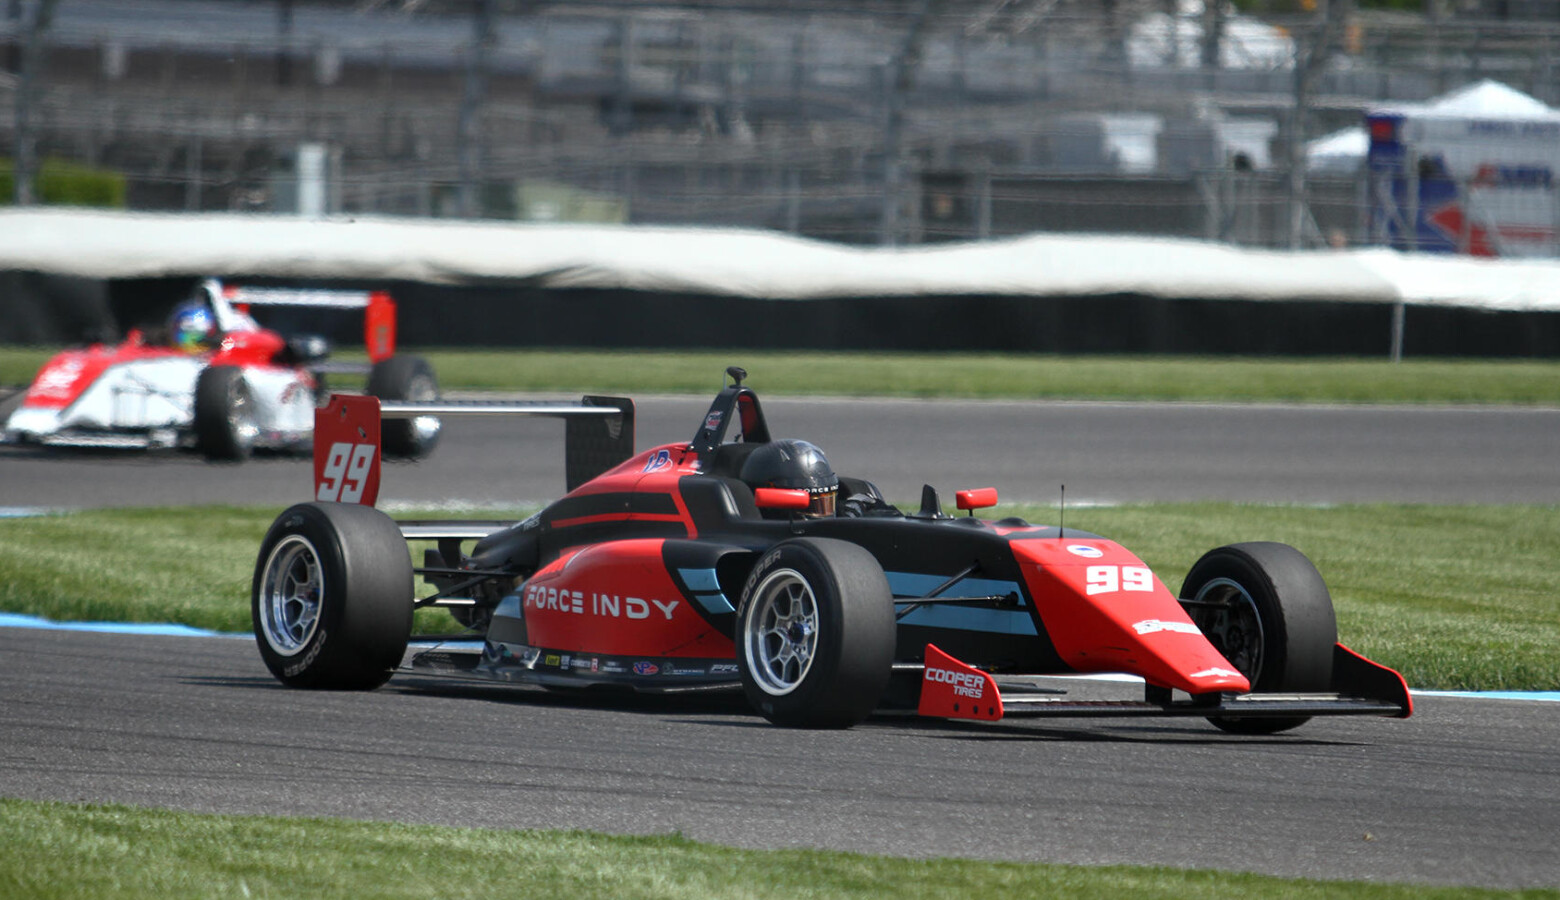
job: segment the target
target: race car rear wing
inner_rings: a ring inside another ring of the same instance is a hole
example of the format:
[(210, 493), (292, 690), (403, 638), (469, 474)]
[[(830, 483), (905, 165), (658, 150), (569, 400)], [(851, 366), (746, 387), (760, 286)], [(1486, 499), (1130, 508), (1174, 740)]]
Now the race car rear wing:
[(493, 402), (479, 401), (439, 401), (423, 402), (381, 401), (374, 396), (333, 394), (327, 404), (315, 410), (314, 449), (315, 500), (370, 505), (377, 501), (381, 471), (381, 419), (457, 416), (539, 416), (565, 419), (566, 490), (571, 490), (632, 456), (634, 444), (634, 407), (631, 399), (587, 395), (577, 404), (536, 401)]
[(395, 303), (388, 292), (326, 289), (300, 289), (225, 285), (213, 279), (206, 284), (223, 330), (232, 330), (223, 321), (223, 305), (246, 317), (250, 306), (296, 306), (320, 308), (364, 309), (364, 341), (369, 359), (374, 363), (388, 358), (395, 353), (397, 320)]

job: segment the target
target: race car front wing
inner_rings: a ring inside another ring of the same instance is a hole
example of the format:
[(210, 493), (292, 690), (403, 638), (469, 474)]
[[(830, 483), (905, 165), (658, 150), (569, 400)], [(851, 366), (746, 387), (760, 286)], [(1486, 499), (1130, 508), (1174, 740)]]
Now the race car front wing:
[(1057, 690), (1041, 688), (1026, 682), (1009, 682), (1005, 691), (994, 676), (960, 661), (931, 644), (927, 645), (916, 714), (931, 717), (994, 722), (1005, 718), (1059, 716), (1084, 717), (1179, 716), (1227, 718), (1279, 718), (1348, 715), (1363, 715), (1405, 718), (1412, 714), (1412, 701), (1406, 684), (1399, 673), (1370, 661), (1339, 644), (1334, 647), (1332, 688), (1330, 692), (1283, 694), (1176, 694), (1166, 689), (1147, 684), (1142, 700), (1076, 700)]

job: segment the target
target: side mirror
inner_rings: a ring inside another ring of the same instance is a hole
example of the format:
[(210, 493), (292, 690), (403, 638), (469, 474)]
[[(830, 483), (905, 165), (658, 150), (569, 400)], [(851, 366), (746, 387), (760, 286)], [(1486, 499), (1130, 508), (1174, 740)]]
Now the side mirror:
[(811, 498), (807, 490), (799, 489), (758, 488), (754, 490), (755, 503), (761, 509), (772, 509), (806, 511), (810, 506)]
[(958, 509), (970, 511), (973, 516), (973, 510), (994, 507), (998, 502), (998, 493), (994, 487), (984, 488), (960, 491), (956, 492), (956, 505)]

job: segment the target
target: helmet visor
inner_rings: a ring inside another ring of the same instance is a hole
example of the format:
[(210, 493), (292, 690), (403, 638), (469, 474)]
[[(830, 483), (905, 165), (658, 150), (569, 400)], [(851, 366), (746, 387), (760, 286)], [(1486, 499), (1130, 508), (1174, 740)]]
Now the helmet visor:
[(807, 515), (813, 517), (832, 517), (836, 515), (837, 486), (827, 488), (815, 489), (810, 492), (811, 500), (808, 510)]

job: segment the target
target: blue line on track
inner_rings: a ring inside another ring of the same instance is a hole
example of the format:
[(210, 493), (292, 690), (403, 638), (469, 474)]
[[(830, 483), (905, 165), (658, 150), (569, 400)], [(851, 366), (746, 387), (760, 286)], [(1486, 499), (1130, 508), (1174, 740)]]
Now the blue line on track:
[(1511, 691), (1492, 691), (1484, 692), (1411, 690), (1412, 694), (1417, 697), (1460, 697), (1484, 699), (1522, 700), (1560, 702), (1560, 691), (1537, 691), (1533, 692)]
[[(230, 633), (196, 628), (179, 624), (159, 623), (73, 622), (61, 622), (28, 615), (0, 612), (0, 627), (28, 628), (46, 630), (166, 636), (197, 637), (212, 637), (251, 640), (255, 639), (252, 632)], [(409, 643), (413, 646), (481, 644), (479, 639), (430, 642), (413, 635)]]
[(9, 627), (148, 635), (202, 637), (253, 638), (251, 634), (225, 633), (176, 624), (162, 623), (69, 622), (58, 622), (34, 616), (0, 612), (0, 627)]
[[(205, 637), (220, 637), (253, 640), (251, 633), (225, 633), (175, 624), (94, 622), (57, 622), (40, 617), (9, 613), (0, 613), (0, 627), (31, 628), (37, 629), (168, 636)], [(1560, 702), (1560, 691), (1519, 692), (1513, 691), (1474, 692), (1470, 691), (1432, 691), (1415, 689), (1411, 691), (1415, 697), (1462, 697), (1469, 698)]]

